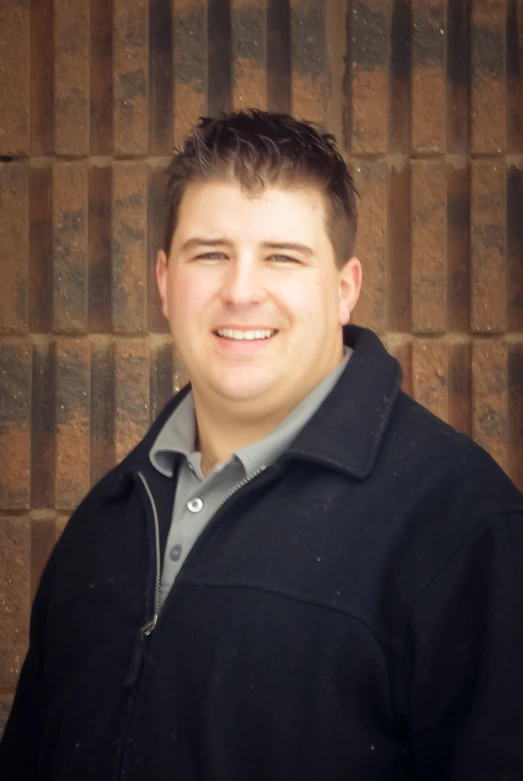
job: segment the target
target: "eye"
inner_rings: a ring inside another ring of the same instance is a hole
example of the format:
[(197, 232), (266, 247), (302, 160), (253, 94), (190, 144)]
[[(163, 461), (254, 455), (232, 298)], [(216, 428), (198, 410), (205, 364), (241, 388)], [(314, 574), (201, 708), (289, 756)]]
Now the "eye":
[(271, 259), (279, 263), (291, 263), (298, 264), (300, 261), (297, 259), (289, 256), (277, 254), (270, 256), (270, 260)]
[(221, 252), (209, 252), (197, 256), (194, 260), (219, 260), (227, 256)]

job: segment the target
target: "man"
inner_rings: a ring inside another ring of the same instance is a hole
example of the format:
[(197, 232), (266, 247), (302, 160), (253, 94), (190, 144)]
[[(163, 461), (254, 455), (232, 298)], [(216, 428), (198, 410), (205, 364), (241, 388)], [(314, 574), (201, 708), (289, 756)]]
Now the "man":
[(523, 498), (486, 453), (400, 392), (400, 367), (370, 331), (348, 325), (361, 285), (361, 265), (353, 255), (356, 222), (355, 189), (332, 138), (287, 116), (252, 111), (200, 122), (170, 166), (165, 247), (158, 255), (157, 274), (162, 306), (192, 383), (171, 401), (139, 446), (91, 492), (71, 518), (44, 573), (33, 610), (30, 646), (0, 754), (1, 779), (176, 781), (406, 781), (410, 779), (512, 781), (523, 779)]

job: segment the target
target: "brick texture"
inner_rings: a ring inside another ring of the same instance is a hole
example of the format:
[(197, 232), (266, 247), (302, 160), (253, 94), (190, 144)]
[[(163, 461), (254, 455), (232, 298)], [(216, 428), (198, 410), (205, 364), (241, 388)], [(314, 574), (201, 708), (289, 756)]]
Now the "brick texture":
[(163, 241), (164, 169), (172, 151), (200, 115), (253, 106), (298, 114), (335, 133), (361, 193), (357, 250), (364, 268), (364, 290), (353, 321), (373, 327), (403, 366), (403, 389), (452, 425), (479, 441), (523, 490), (523, 3), (519, 0), (93, 0), (14, 0), (0, 4), (0, 269), (0, 729), (8, 711), (26, 645), (30, 603), (45, 563), (71, 512), (89, 488), (135, 445), (172, 394), (187, 382), (186, 371), (174, 353), (155, 287), (154, 262)]

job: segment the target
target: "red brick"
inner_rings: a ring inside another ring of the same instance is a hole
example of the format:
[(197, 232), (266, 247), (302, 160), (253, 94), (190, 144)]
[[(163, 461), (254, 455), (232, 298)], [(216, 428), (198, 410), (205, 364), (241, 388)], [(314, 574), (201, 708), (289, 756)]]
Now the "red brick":
[(29, 168), (29, 217), (30, 221), (29, 232), (29, 324), (31, 333), (47, 333), (52, 330), (53, 316), (53, 282), (52, 278), (53, 268), (52, 260), (53, 244), (52, 217), (52, 170), (50, 166)]
[(492, 153), (505, 151), (506, 145), (505, 43), (506, 13), (505, 0), (472, 0), (471, 93), (471, 153)]
[(91, 168), (89, 172), (89, 205), (88, 238), (88, 328), (90, 333), (108, 333), (111, 329), (111, 237), (112, 229), (111, 225), (112, 207), (112, 170), (111, 166)]
[(12, 704), (13, 698), (13, 694), (8, 694), (10, 693), (0, 691), (0, 739), (1, 739), (8, 717)]
[(268, 110), (280, 113), (289, 113), (291, 98), (291, 54), (289, 45), (290, 19), (290, 9), (288, 3), (282, 3), (277, 0), (267, 0), (267, 92)]
[(448, 3), (447, 24), (447, 134), (447, 152), (452, 153), (467, 153), (469, 149), (470, 120), (470, 1), (453, 0)]
[(352, 8), (352, 152), (357, 154), (366, 153), (383, 153), (387, 151), (388, 141), (389, 109), (389, 49), (390, 27), (390, 0), (354, 0)]
[(114, 152), (119, 155), (146, 154), (148, 150), (148, 93), (149, 71), (148, 4), (147, 0), (114, 0), (114, 26), (113, 51), (114, 73)]
[(346, 88), (348, 80), (346, 67), (348, 55), (348, 39), (346, 21), (349, 11), (349, 0), (338, 0), (334, 2), (328, 1), (325, 6), (325, 34), (327, 43), (326, 48), (326, 70), (328, 75), (327, 82), (325, 112), (325, 125), (327, 130), (334, 135), (342, 152), (348, 152), (349, 146), (345, 140), (346, 98)]
[(2, 648), (0, 654), (0, 686), (14, 686), (18, 679), (27, 648), (30, 608), (29, 584), (30, 580), (30, 523), (26, 517), (0, 517), (0, 623), (2, 627)]
[(173, 48), (174, 94), (173, 98), (174, 110), (173, 133), (172, 144), (178, 146), (196, 123), (200, 115), (206, 114), (207, 46), (207, 0), (173, 0)]
[(27, 154), (29, 150), (29, 111), (30, 99), (29, 90), (30, 68), (29, 64), (30, 34), (30, 11), (29, 4), (23, 0), (12, 0), (0, 4), (0, 27), (2, 38), (0, 49), (0, 72), (2, 76), (2, 85), (0, 91), (0, 155), (20, 155)]
[(460, 167), (449, 165), (447, 169), (448, 192), (447, 199), (447, 254), (448, 276), (448, 319), (447, 324), (450, 331), (470, 332), (470, 179), (470, 171), (468, 165)]
[(88, 167), (82, 163), (59, 163), (53, 167), (53, 331), (67, 333), (82, 332), (87, 329), (87, 307), (88, 213)]
[(243, 109), (254, 106), (265, 110), (267, 106), (266, 45), (266, 0), (231, 0), (232, 44), (232, 99), (233, 109)]
[(146, 244), (146, 211), (147, 169), (145, 165), (137, 163), (116, 163), (113, 168), (112, 207), (112, 322), (113, 330), (117, 332), (139, 332), (144, 330), (145, 322), (146, 292), (145, 294), (147, 249)]
[(311, 0), (290, 0), (291, 36), (290, 40), (292, 69), (291, 76), (291, 111), (294, 116), (323, 125), (325, 121), (326, 97), (327, 86), (326, 81), (326, 41), (325, 18), (325, 0), (318, 2)]
[(389, 147), (391, 152), (409, 154), (411, 145), (411, 114), (412, 92), (411, 54), (412, 36), (412, 13), (411, 0), (391, 0), (390, 54), (390, 106), (389, 129)]
[(161, 312), (161, 302), (158, 291), (155, 271), (157, 254), (160, 249), (165, 249), (165, 234), (166, 177), (163, 169), (153, 168), (149, 170), (147, 207), (148, 211), (147, 236), (148, 251), (147, 272), (147, 331), (155, 333), (167, 333), (169, 329), (168, 322)]
[(498, 340), (478, 341), (473, 342), (472, 363), (472, 394), (473, 438), (490, 453), (504, 470), (507, 466), (508, 398), (507, 387), (507, 345)]
[(159, 343), (152, 343), (150, 350), (150, 415), (151, 421), (155, 420), (164, 407), (173, 395), (173, 368), (174, 356), (173, 345), (170, 339), (167, 342), (163, 341)]
[(522, 492), (523, 490), (523, 344), (516, 343), (508, 345), (508, 473)]
[(149, 113), (149, 148), (151, 154), (168, 154), (171, 150), (173, 111), (173, 64), (172, 31), (173, 27), (172, 18), (172, 0), (152, 0), (150, 14), (150, 90)]
[(30, 435), (31, 347), (29, 343), (21, 341), (0, 341), (0, 509), (6, 510), (28, 508), (30, 501)]
[(42, 573), (57, 540), (57, 534), (56, 521), (54, 515), (48, 515), (50, 516), (31, 520), (31, 574), (30, 578), (31, 590), (31, 600), (34, 599), (40, 580)]
[(412, 343), (405, 343), (389, 347), (390, 353), (400, 362), (402, 369), (402, 390), (406, 393), (411, 396), (413, 395), (412, 357)]
[(435, 162), (413, 162), (412, 167), (412, 196), (411, 200), (412, 220), (412, 270), (411, 275), (412, 329), (418, 332), (442, 332), (446, 330), (447, 314), (446, 213), (446, 168), (443, 161)]
[(91, 98), (90, 107), (90, 154), (95, 155), (111, 154), (113, 146), (113, 0), (90, 0), (90, 94)]
[(523, 50), (523, 0), (506, 0), (507, 6), (507, 25), (506, 30), (507, 42), (506, 63), (507, 85), (507, 151), (517, 153), (523, 152), (523, 85), (522, 72)]
[(55, 508), (67, 510), (74, 509), (90, 488), (89, 415), (90, 371), (90, 342), (82, 340), (64, 340), (56, 343), (56, 462), (55, 485)]
[(54, 499), (55, 465), (56, 461), (55, 418), (56, 407), (55, 388), (55, 348), (47, 343), (38, 343), (33, 346), (32, 389), (31, 424), (31, 504), (32, 508), (44, 509), (53, 507)]
[(394, 331), (407, 332), (411, 329), (411, 167), (407, 164), (402, 166), (392, 167), (390, 173), (389, 213), (389, 247), (389, 277), (388, 294), (389, 309), (388, 328)]
[(130, 451), (143, 437), (149, 428), (150, 414), (149, 385), (149, 353), (147, 340), (119, 340), (115, 347), (115, 450), (117, 463), (124, 458)]
[(84, 155), (89, 153), (89, 36), (88, 3), (75, 0), (60, 0), (54, 4), (54, 26), (55, 64), (54, 72), (55, 152), (62, 155)]
[(449, 345), (449, 372), (448, 376), (449, 396), (449, 415), (448, 422), (458, 430), (471, 437), (472, 430), (471, 387), (472, 378), (471, 373), (471, 343)]
[(28, 232), (28, 171), (24, 164), (12, 163), (0, 164), (0, 245), (2, 249), (2, 284), (0, 288), (0, 332), (25, 332), (28, 327), (28, 255), (29, 251)]
[(509, 330), (523, 332), (523, 164), (511, 166), (508, 170), (507, 183), (507, 279), (508, 283), (507, 322)]
[(446, 72), (445, 68), (446, 54), (446, 30), (447, 0), (413, 0), (412, 95), (412, 147), (417, 153), (444, 152), (446, 147)]
[(428, 341), (426, 342), (415, 342), (412, 346), (412, 362), (413, 396), (416, 400), (444, 421), (448, 421), (449, 413), (448, 380), (448, 347), (444, 342), (436, 341)]
[(474, 331), (489, 332), (504, 331), (507, 324), (506, 283), (506, 169), (503, 163), (472, 162), (471, 197), (471, 289), (472, 293), (471, 310), (471, 326)]
[(115, 464), (115, 387), (114, 348), (112, 344), (101, 344), (93, 343), (92, 347), (91, 380), (91, 439), (90, 443), (91, 457), (91, 484), (97, 483)]
[(360, 298), (355, 314), (356, 321), (380, 332), (385, 331), (387, 324), (387, 262), (388, 228), (387, 224), (388, 212), (388, 170), (385, 163), (376, 162), (358, 164), (354, 170), (355, 182), (361, 197), (359, 216), (359, 224), (356, 251), (362, 262), (364, 281)]

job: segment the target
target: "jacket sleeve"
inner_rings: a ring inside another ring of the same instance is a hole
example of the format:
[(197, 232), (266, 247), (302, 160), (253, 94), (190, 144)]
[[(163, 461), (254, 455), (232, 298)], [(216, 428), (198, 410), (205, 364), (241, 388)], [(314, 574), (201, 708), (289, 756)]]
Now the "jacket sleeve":
[(403, 661), (404, 702), (416, 778), (433, 781), (521, 781), (523, 777), (523, 512), (513, 512), (490, 519), (477, 527), (471, 538), (464, 542), (426, 586), (413, 607), (407, 631)]
[(0, 780), (33, 781), (36, 777), (36, 770), (41, 741), (42, 723), (42, 688), (43, 680), (45, 620), (47, 611), (48, 593), (56, 548), (43, 573), (33, 606), (31, 615), (29, 648), (20, 675), (14, 700), (0, 745)]

